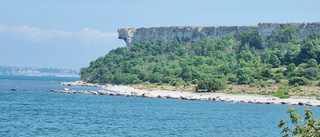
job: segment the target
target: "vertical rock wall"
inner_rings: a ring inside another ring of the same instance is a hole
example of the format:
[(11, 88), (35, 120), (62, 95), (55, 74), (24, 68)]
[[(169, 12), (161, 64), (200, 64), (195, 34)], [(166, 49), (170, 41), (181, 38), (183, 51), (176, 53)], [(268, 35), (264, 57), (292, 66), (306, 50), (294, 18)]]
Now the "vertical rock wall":
[(285, 28), (290, 26), (294, 26), (299, 28), (300, 37), (305, 37), (313, 35), (320, 35), (320, 22), (316, 22), (314, 23), (259, 23), (258, 26), (218, 26), (206, 27), (184, 26), (180, 26), (160, 27), (126, 28), (122, 28), (118, 29), (119, 39), (123, 39), (126, 42), (127, 46), (131, 46), (133, 44), (137, 42), (142, 42), (146, 41), (150, 42), (152, 41), (163, 40), (167, 42), (175, 39), (176, 37), (180, 39), (189, 38), (193, 43), (199, 39), (203, 39), (209, 36), (221, 37), (221, 36), (233, 33), (238, 33), (238, 32), (242, 33), (250, 29), (257, 29), (260, 35), (262, 35), (265, 41), (267, 38), (267, 36), (271, 35), (272, 31), (276, 31), (282, 28)]
[[(258, 26), (258, 31), (261, 36), (262, 34), (263, 39), (266, 41), (267, 38), (270, 34), (271, 36), (272, 31), (277, 31), (283, 28), (286, 28), (292, 26), (297, 27), (299, 30), (299, 34), (300, 38), (311, 37), (320, 34), (320, 22), (315, 22), (313, 23), (259, 23)], [(265, 43), (266, 45), (266, 42)]]

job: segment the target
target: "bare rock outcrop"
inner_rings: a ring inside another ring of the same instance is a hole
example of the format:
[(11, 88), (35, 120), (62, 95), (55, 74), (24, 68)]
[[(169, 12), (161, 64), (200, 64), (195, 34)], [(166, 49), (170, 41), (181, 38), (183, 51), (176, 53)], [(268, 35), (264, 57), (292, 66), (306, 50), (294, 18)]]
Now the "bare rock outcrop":
[(262, 35), (266, 42), (267, 36), (271, 35), (272, 31), (276, 31), (282, 28), (285, 28), (291, 26), (296, 26), (299, 30), (300, 38), (312, 36), (320, 34), (320, 22), (315, 22), (313, 23), (260, 23), (256, 26), (210, 26), (206, 27), (198, 26), (179, 26), (157, 27), (153, 27), (131, 28), (122, 28), (118, 29), (119, 39), (123, 39), (126, 43), (128, 47), (137, 42), (142, 42), (146, 41), (149, 42), (153, 41), (162, 40), (166, 42), (176, 39), (183, 40), (189, 38), (191, 42), (195, 42), (199, 39), (204, 39), (209, 36), (221, 37), (228, 34), (235, 33), (242, 33), (250, 29), (254, 29), (258, 30), (259, 34)]

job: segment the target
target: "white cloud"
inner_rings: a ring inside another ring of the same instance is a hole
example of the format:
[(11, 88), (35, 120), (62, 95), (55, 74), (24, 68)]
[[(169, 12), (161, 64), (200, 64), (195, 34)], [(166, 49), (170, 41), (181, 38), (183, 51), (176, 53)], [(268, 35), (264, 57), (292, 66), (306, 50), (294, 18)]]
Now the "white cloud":
[(101, 32), (101, 31), (88, 28), (85, 28), (80, 31), (74, 33), (77, 35), (83, 37), (99, 38), (104, 38), (113, 37), (117, 37), (118, 34), (116, 33), (111, 33)]
[(26, 39), (29, 40), (37, 42), (38, 41), (44, 41), (49, 39), (60, 38), (75, 38), (85, 43), (86, 44), (103, 43), (107, 43), (112, 41), (117, 40), (117, 35), (119, 35), (115, 32), (101, 32), (103, 31), (87, 28), (85, 28), (78, 31), (65, 31), (49, 29), (43, 29), (34, 27), (30, 27), (25, 25), (21, 26), (5, 26), (0, 24), (0, 34), (6, 34), (14, 36), (18, 38)]
[(4, 26), (0, 24), (0, 33), (3, 32), (7, 31), (5, 30), (5, 26)]
[(117, 33), (103, 32), (102, 32), (98, 30), (88, 28), (84, 28), (84, 29), (72, 33), (72, 36), (79, 38), (81, 41), (91, 45), (92, 44), (102, 43), (106, 43), (111, 42), (116, 40), (119, 41), (117, 38), (118, 34)]

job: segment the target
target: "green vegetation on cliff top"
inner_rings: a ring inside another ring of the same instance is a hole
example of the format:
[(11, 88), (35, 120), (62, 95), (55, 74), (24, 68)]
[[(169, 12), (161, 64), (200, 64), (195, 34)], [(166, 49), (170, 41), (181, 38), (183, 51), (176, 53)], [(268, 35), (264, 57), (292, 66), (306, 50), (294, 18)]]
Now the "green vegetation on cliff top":
[[(213, 91), (225, 88), (225, 84), (231, 84), (248, 85), (253, 86), (258, 85), (263, 86), (263, 81), (273, 80), (276, 84), (284, 81), (288, 84), (297, 86), (302, 85), (309, 85), (312, 81), (316, 81), (320, 79), (318, 62), (320, 61), (320, 43), (319, 36), (314, 36), (303, 39), (299, 39), (298, 29), (294, 27), (288, 27), (275, 32), (264, 41), (256, 30), (249, 30), (244, 33), (235, 33), (218, 38), (213, 36), (193, 43), (191, 43), (189, 38), (181, 39), (176, 39), (168, 43), (161, 40), (153, 42), (146, 42), (136, 43), (130, 47), (120, 47), (111, 51), (106, 55), (94, 61), (90, 62), (90, 66), (81, 69), (81, 80), (94, 83), (129, 84), (156, 83), (160, 85), (166, 83), (174, 86), (196, 84), (202, 85), (196, 90), (209, 91)], [(213, 83), (219, 87), (208, 89), (206, 84)], [(264, 46), (265, 41), (268, 45)], [(207, 82), (211, 80), (216, 82)]]

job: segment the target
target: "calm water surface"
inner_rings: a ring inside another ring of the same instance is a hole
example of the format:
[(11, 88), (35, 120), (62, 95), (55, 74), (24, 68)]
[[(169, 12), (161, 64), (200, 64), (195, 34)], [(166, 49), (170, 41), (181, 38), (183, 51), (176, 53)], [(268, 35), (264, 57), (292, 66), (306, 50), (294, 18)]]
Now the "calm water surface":
[[(36, 77), (8, 77), (0, 76), (0, 136), (106, 136), (190, 136), (245, 137), (273, 137), (280, 136), (280, 130), (277, 126), (280, 119), (288, 120), (288, 116), (285, 112), (290, 107), (298, 109), (301, 115), (304, 108), (311, 108), (318, 119), (320, 112), (320, 108), (316, 107), (298, 106), (237, 103), (219, 102), (210, 102), (179, 100), (165, 99), (157, 99), (132, 97), (110, 96), (82, 94), (63, 94), (47, 92), (52, 89), (62, 89), (67, 86), (58, 85), (58, 81), (74, 81), (78, 79), (74, 78)], [(97, 88), (75, 87), (69, 87), (67, 88), (81, 90), (100, 90)], [(17, 88), (17, 91), (10, 91), (11, 88)]]

